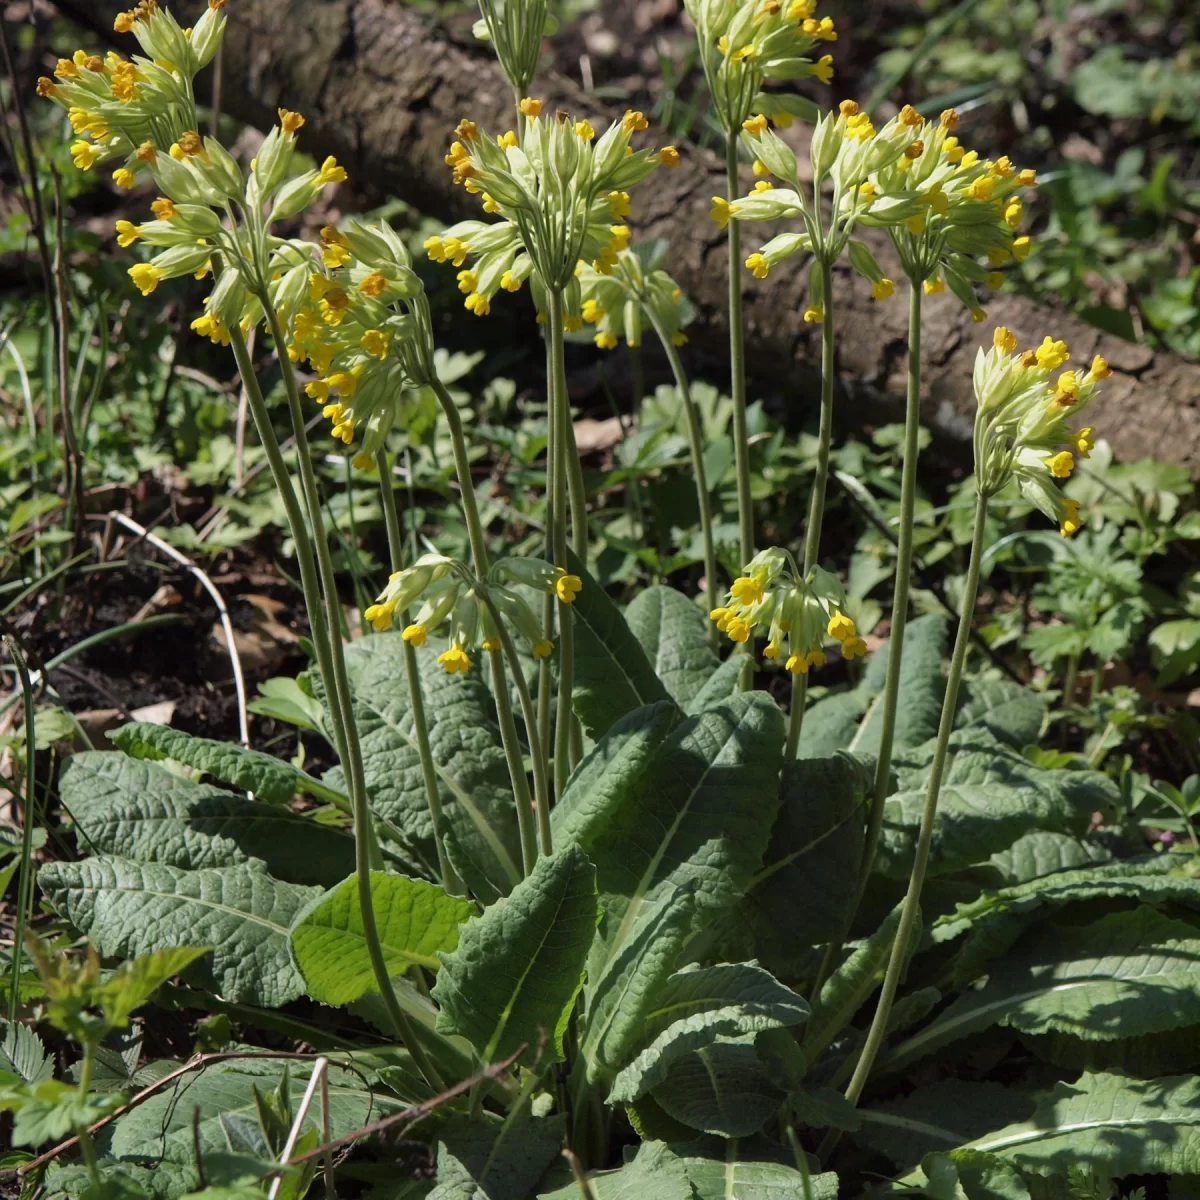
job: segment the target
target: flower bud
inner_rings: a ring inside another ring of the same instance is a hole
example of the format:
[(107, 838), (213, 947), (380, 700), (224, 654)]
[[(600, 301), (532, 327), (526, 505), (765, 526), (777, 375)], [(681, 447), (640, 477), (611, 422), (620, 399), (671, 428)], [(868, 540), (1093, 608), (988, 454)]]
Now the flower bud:
[(158, 153), (151, 165), (151, 170), (162, 191), (177, 204), (189, 204), (207, 206), (222, 204), (224, 197), (213, 185), (197, 174), (190, 164), (178, 162), (168, 154)]
[(818, 185), (830, 171), (837, 160), (843, 141), (841, 133), (836, 126), (836, 121), (833, 113), (826, 113), (817, 124), (812, 136), (810, 146), (810, 157), (814, 175), (814, 184)]
[(883, 277), (883, 272), (870, 249), (862, 242), (852, 238), (848, 244), (847, 251), (851, 264), (857, 272), (873, 283), (878, 283)]
[(310, 205), (322, 188), (317, 170), (310, 170), (281, 185), (276, 195), (274, 204), (267, 218), (268, 224), (295, 216), (302, 212)]
[(206, 66), (214, 57), (223, 37), (227, 18), (222, 8), (209, 5), (191, 31), (190, 40), (198, 71)]
[(795, 155), (787, 145), (771, 129), (756, 138), (745, 136), (744, 140), (758, 158), (772, 174), (785, 181), (795, 181), (797, 176), (797, 167)]
[(240, 323), (248, 294), (240, 273), (235, 267), (226, 267), (221, 273), (213, 290), (206, 302), (207, 315), (217, 318), (228, 328), (232, 329)]

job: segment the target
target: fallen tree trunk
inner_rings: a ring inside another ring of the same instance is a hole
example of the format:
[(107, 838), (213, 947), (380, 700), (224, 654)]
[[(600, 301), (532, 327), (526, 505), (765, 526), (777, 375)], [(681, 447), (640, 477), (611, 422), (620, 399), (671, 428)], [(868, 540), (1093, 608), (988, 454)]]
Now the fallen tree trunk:
[[(450, 220), (479, 213), (477, 199), (454, 186), (443, 160), (455, 123), (466, 114), (493, 131), (512, 125), (512, 97), (488, 47), (456, 42), (438, 25), (395, 0), (239, 0), (231, 6), (224, 65), (224, 107), (242, 119), (266, 126), (281, 103), (306, 114), (305, 146), (340, 156), (361, 188), (401, 198), (424, 212)], [(1006, 324), (1028, 345), (1049, 332), (1068, 341), (1076, 364), (1102, 353), (1116, 372), (1087, 416), (1126, 461), (1146, 454), (1181, 463), (1200, 476), (1200, 364), (1106, 335), (1081, 320), (1018, 296), (1000, 295), (988, 303), (988, 323), (975, 327), (965, 309), (948, 293), (927, 298), (923, 343), (924, 417), (944, 432), (969, 436), (972, 408), (971, 371), (976, 349), (995, 324)], [(720, 344), (725, 328), (725, 239), (708, 217), (711, 196), (724, 191), (723, 167), (711, 153), (685, 148), (679, 168), (659, 171), (635, 193), (632, 221), (637, 237), (664, 237), (670, 242), (669, 269), (701, 311), (706, 346)], [(834, 281), (839, 313), (838, 371), (842, 387), (851, 400), (893, 418), (904, 395), (906, 305), (901, 297), (880, 304), (871, 300), (866, 282), (845, 268)], [(802, 322), (806, 271), (790, 269), (792, 259), (760, 282), (745, 272), (747, 340), (752, 371), (760, 376), (790, 376), (799, 405), (814, 405), (820, 331)], [(550, 104), (596, 120), (618, 112), (562, 76), (543, 75), (534, 90)], [(881, 262), (895, 262), (886, 235), (863, 230)], [(749, 227), (743, 239), (753, 250), (759, 235)]]

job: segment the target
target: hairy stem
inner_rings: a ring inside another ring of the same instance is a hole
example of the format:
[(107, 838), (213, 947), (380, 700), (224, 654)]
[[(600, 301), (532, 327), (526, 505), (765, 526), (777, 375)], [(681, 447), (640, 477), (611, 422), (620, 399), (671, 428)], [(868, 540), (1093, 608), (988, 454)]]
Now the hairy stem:
[[(727, 226), (728, 244), (730, 349), (735, 459), (738, 505), (739, 551), (741, 565), (749, 563), (754, 553), (754, 532), (747, 423), (747, 406), (741, 276), (740, 229), (736, 220), (731, 220)], [(726, 167), (728, 200), (732, 203), (739, 195), (738, 134), (737, 129), (726, 132)]]

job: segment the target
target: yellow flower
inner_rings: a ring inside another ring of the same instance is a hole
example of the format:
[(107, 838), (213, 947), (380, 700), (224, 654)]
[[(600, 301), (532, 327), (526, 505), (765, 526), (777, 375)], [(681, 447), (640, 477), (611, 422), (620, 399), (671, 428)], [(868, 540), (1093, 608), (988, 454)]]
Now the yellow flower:
[(985, 279), (985, 285), (992, 290), (997, 290), (1003, 286), (1004, 276), (1002, 272), (998, 271), (991, 271), (986, 274)]
[[(759, 159), (755, 159), (752, 165), (753, 174), (757, 177), (765, 176), (770, 174), (769, 168)], [(756, 183), (756, 188), (759, 186)]]
[(357, 375), (351, 372), (339, 371), (329, 377), (328, 382), (331, 387), (336, 388), (341, 396), (345, 398), (352, 397), (357, 389)]
[(1074, 458), (1070, 452), (1064, 450), (1054, 455), (1047, 460), (1047, 466), (1054, 478), (1069, 478), (1074, 468)]
[(885, 277), (872, 284), (871, 289), (872, 298), (877, 301), (893, 296), (895, 289), (894, 281)]
[(376, 631), (383, 632), (389, 629), (392, 623), (393, 615), (393, 607), (386, 604), (375, 604), (368, 607), (363, 614), (365, 619), (370, 622)]
[(1042, 343), (1035, 351), (1037, 366), (1050, 369), (1058, 367), (1070, 357), (1066, 343), (1046, 335)]
[(521, 289), (522, 281), (514, 277), (510, 271), (505, 271), (501, 278), (500, 285), (502, 289), (511, 293), (517, 292)]
[(987, 315), (985, 310), (979, 307), (970, 308), (970, 315), (973, 323), (981, 323), (985, 320)]
[(988, 264), (994, 267), (999, 267), (1005, 264), (1009, 257), (1009, 250), (1003, 247), (991, 247), (987, 253)]
[(540, 639), (532, 644), (531, 650), (534, 658), (544, 658), (549, 656), (553, 650), (553, 643), (547, 639)]
[(515, 131), (511, 130), (497, 136), (497, 144), (502, 149), (512, 148), (518, 146), (518, 139)]
[(1004, 213), (1004, 219), (1006, 224), (1011, 228), (1015, 228), (1020, 225), (1023, 214), (1023, 207), (1022, 202), (1016, 197), (1010, 199)]
[(811, 18), (805, 20), (801, 27), (804, 33), (819, 40), (836, 41), (837, 35), (833, 20), (828, 16), (818, 20)]
[(1018, 173), (1017, 179), (1020, 186), (1031, 187), (1036, 186), (1036, 172), (1032, 169), (1024, 169)]
[(748, 607), (761, 601), (764, 597), (764, 589), (762, 583), (758, 578), (751, 576), (743, 576), (734, 580), (730, 588), (730, 595), (742, 605)]
[(422, 624), (408, 624), (402, 632), (402, 639), (415, 647), (421, 647), (426, 643), (427, 637), (427, 628)]
[(115, 226), (118, 244), (121, 248), (126, 248), (132, 245), (140, 236), (138, 227), (128, 220), (118, 220)]
[[(305, 393), (311, 399), (323, 403), (328, 399), (330, 392), (330, 385), (322, 380), (312, 380), (305, 385)], [(331, 412), (327, 414), (336, 421), (341, 414), (342, 405), (326, 405), (327, 409), (336, 408), (337, 412)]]
[(945, 284), (944, 279), (939, 276), (923, 281), (923, 288), (924, 294), (928, 295), (937, 294), (945, 291)]
[(38, 80), (36, 88), (36, 93), (39, 97), (48, 98), (52, 97), (57, 94), (59, 90), (58, 86), (49, 77), (41, 76)]
[(132, 188), (135, 184), (136, 180), (134, 173), (127, 168), (119, 168), (113, 172), (113, 178), (117, 186), (127, 190)]
[(867, 202), (873, 200), (878, 190), (875, 184), (869, 180), (864, 182), (859, 186), (858, 193), (861, 199)]
[(1056, 381), (1056, 391), (1053, 398), (1055, 403), (1063, 407), (1073, 406), (1078, 400), (1080, 388), (1080, 384), (1075, 372), (1069, 370), (1062, 373)]
[(635, 110), (627, 110), (622, 119), (622, 127), (625, 132), (630, 133), (647, 129), (649, 126), (649, 122), (641, 111)]
[(610, 191), (608, 195), (610, 214), (613, 220), (620, 220), (629, 215), (631, 210), (629, 193), (625, 191)]
[(742, 127), (746, 132), (755, 135), (760, 135), (766, 132), (768, 127), (768, 118), (762, 114), (758, 114), (744, 121)]
[(767, 259), (760, 253), (757, 252), (750, 255), (745, 261), (745, 266), (752, 271), (755, 276), (760, 279), (764, 279), (768, 276), (770, 265)]
[(137, 14), (133, 11), (126, 11), (118, 14), (114, 21), (113, 27), (116, 32), (124, 34), (130, 33), (134, 26)]
[(1031, 249), (1031, 239), (1027, 236), (1015, 238), (1012, 244), (1011, 251), (1014, 258), (1019, 261), (1024, 260), (1028, 255)]
[(617, 347), (619, 340), (614, 334), (608, 333), (597, 333), (594, 337), (594, 342), (597, 347), (606, 350), (611, 350)]
[(1012, 353), (1017, 348), (1018, 338), (1006, 327), (1000, 326), (995, 328), (993, 335), (993, 345), (1006, 353)]
[(1111, 377), (1112, 371), (1107, 362), (1102, 356), (1096, 355), (1093, 359), (1089, 372), (1092, 379), (1096, 380)]
[(709, 615), (711, 620), (715, 623), (720, 631), (724, 632), (732, 615), (730, 609), (726, 607), (718, 607), (711, 610)]
[(470, 666), (470, 659), (461, 645), (455, 644), (438, 656), (437, 661), (449, 675), (458, 672), (466, 673)]
[(215, 345), (229, 346), (231, 338), (230, 332), (218, 318), (210, 314), (205, 314), (191, 322), (190, 328), (202, 336), (207, 337)]
[(379, 271), (372, 271), (360, 281), (358, 288), (363, 294), (373, 298), (378, 297), (388, 284), (386, 279)]
[(335, 157), (329, 155), (324, 161), (319, 171), (317, 181), (321, 184), (339, 183), (345, 181), (348, 177), (345, 169), (339, 166)]
[(148, 296), (155, 290), (161, 277), (159, 269), (150, 263), (138, 263), (128, 269), (128, 274), (141, 292), (143, 296)]
[(333, 270), (345, 265), (351, 261), (351, 255), (347, 248), (335, 242), (322, 247), (322, 261), (328, 269)]
[(205, 158), (206, 154), (204, 150), (203, 140), (197, 131), (187, 131), (180, 135), (177, 144), (185, 156), (195, 156)]
[(827, 85), (831, 83), (834, 73), (832, 55), (826, 55), (821, 57), (815, 65), (814, 73), (819, 81)]
[(680, 331), (677, 331), (671, 335), (670, 340), (672, 344), (677, 347), (681, 347), (687, 344), (689, 339), (687, 335)]
[(1094, 427), (1083, 427), (1070, 437), (1070, 441), (1078, 455), (1082, 458), (1087, 458), (1094, 446)]
[(387, 358), (390, 342), (389, 335), (377, 329), (370, 329), (365, 332), (360, 340), (361, 347), (369, 354), (380, 359)]
[(612, 237), (611, 244), (615, 250), (620, 251), (628, 247), (631, 231), (627, 225), (619, 224), (609, 226)]
[(772, 660), (776, 660), (779, 655), (779, 648), (778, 644), (774, 642), (770, 642), (764, 648), (762, 652), (765, 659)]
[(305, 117), (298, 112), (288, 110), (280, 107), (277, 111), (282, 131), (287, 135), (295, 135), (305, 123)]
[(574, 129), (576, 134), (581, 140), (590, 141), (594, 139), (596, 135), (595, 129), (587, 118), (576, 122)]
[(809, 664), (807, 655), (791, 655), (786, 661), (785, 666), (788, 671), (794, 674), (807, 674), (809, 669)]
[(827, 633), (841, 643), (848, 639), (856, 636), (856, 627), (854, 621), (847, 615), (843, 613), (835, 613), (830, 619), (827, 626)]
[(725, 627), (725, 631), (731, 640), (740, 644), (747, 642), (750, 636), (751, 628), (747, 621), (739, 617), (731, 617)]
[(78, 76), (78, 71), (76, 66), (71, 60), (59, 58), (57, 61), (54, 75), (59, 78), (73, 78)]
[(810, 323), (822, 323), (824, 315), (822, 306), (818, 305), (808, 305), (803, 312), (803, 321)]
[(908, 127), (918, 127), (923, 124), (923, 119), (920, 113), (909, 104), (905, 104), (900, 111), (898, 115), (898, 119), (901, 124)]
[(482, 649), (489, 652), (500, 650), (502, 643), (498, 638), (485, 638), (481, 644)]
[(553, 584), (554, 590), (559, 600), (565, 603), (573, 603), (582, 587), (582, 581), (580, 576), (569, 574), (562, 568), (557, 568)]
[(475, 122), (464, 117), (455, 128), (454, 132), (456, 136), (464, 141), (471, 142), (478, 140), (478, 128)]
[(469, 295), (475, 291), (478, 283), (478, 274), (471, 270), (461, 270), (456, 276), (459, 290), (465, 295)]
[(138, 160), (151, 164), (154, 163), (156, 156), (156, 150), (152, 142), (147, 140), (139, 145), (135, 155)]
[(478, 293), (473, 292), (465, 299), (464, 306), (469, 311), (480, 317), (484, 317), (490, 314), (491, 308), (489, 298)]
[(99, 149), (90, 142), (79, 140), (72, 144), (70, 150), (74, 164), (79, 170), (90, 170), (100, 155)]
[(924, 229), (926, 225), (926, 218), (921, 214), (915, 214), (905, 219), (905, 225), (909, 233), (915, 235), (921, 233)]
[(518, 108), (521, 114), (531, 119), (536, 118), (539, 114), (543, 106), (543, 100), (527, 97), (520, 100), (518, 104)]
[(857, 657), (861, 657), (865, 655), (867, 651), (867, 647), (865, 641), (860, 637), (854, 636), (848, 638), (842, 642), (841, 646), (843, 659), (851, 660)]
[(1062, 498), (1065, 511), (1060, 520), (1060, 535), (1067, 537), (1078, 531), (1081, 525), (1078, 515), (1078, 502), (1068, 498)]
[(709, 216), (720, 228), (724, 229), (736, 211), (736, 207), (723, 197), (716, 196), (712, 198), (712, 205)]
[(663, 146), (657, 153), (656, 156), (661, 164), (668, 168), (676, 168), (680, 162), (680, 154), (674, 145)]
[(772, 190), (772, 186), (771, 183), (765, 180), (760, 180), (754, 184), (752, 191), (756, 193), (759, 193)]

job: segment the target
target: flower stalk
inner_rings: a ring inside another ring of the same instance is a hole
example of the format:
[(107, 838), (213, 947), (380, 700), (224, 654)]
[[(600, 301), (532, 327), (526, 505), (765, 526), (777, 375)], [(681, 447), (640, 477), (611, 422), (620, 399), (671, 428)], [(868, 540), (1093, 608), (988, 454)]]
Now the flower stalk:
[[(748, 438), (744, 330), (741, 276), (740, 228), (737, 222), (730, 222), (727, 228), (728, 247), (731, 390), (737, 495), (740, 562), (749, 562), (754, 554), (754, 526), (750, 476), (750, 460)], [(739, 194), (738, 132), (736, 127), (726, 131), (726, 158), (727, 200), (733, 204)]]

